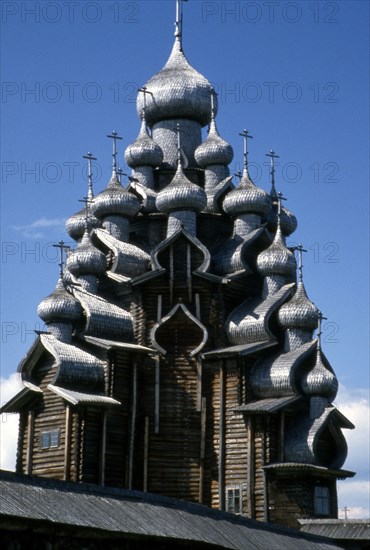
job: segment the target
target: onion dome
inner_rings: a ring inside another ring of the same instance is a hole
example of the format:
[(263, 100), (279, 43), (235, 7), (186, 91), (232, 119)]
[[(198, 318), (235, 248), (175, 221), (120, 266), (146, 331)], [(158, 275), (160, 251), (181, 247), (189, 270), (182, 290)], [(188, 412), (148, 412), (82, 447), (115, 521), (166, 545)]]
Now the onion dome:
[(207, 139), (202, 144), (197, 147), (194, 154), (196, 162), (203, 168), (213, 165), (224, 165), (226, 166), (230, 164), (233, 158), (233, 150), (230, 144), (221, 138), (218, 132), (215, 120), (213, 114)]
[(138, 212), (140, 208), (140, 202), (134, 195), (123, 188), (117, 177), (115, 170), (114, 171), (106, 189), (104, 190), (96, 196), (92, 205), (92, 210), (96, 217), (101, 218), (112, 215), (121, 215), (127, 217), (134, 217)]
[[(76, 240), (80, 240), (84, 234), (86, 223), (86, 216), (85, 207), (79, 211), (66, 220), (66, 229), (70, 237)], [(94, 215), (90, 214), (88, 222), (90, 228), (100, 227), (100, 222)]]
[(66, 290), (61, 278), (60, 277), (54, 291), (50, 295), (40, 302), (38, 309), (38, 315), (45, 323), (62, 321), (71, 322), (77, 321), (81, 318), (82, 310), (80, 303)]
[(86, 229), (81, 241), (75, 250), (67, 256), (66, 267), (74, 276), (89, 275), (100, 275), (104, 273), (106, 268), (106, 256), (92, 244), (88, 231)]
[(320, 348), (317, 351), (317, 356), (315, 365), (311, 371), (302, 379), (302, 388), (305, 394), (312, 396), (326, 397), (331, 400), (335, 399), (338, 389), (338, 381), (334, 373), (331, 372), (324, 364), (321, 355)]
[(267, 193), (253, 183), (250, 178), (247, 169), (244, 167), (243, 176), (237, 188), (229, 193), (226, 197), (223, 203), (223, 208), (229, 215), (236, 216), (240, 214), (250, 213), (254, 213), (262, 215), (267, 213), (271, 209), (270, 199)]
[[(204, 126), (210, 122), (211, 118), (210, 97), (212, 90), (210, 82), (190, 65), (182, 50), (181, 42), (177, 36), (172, 51), (168, 60), (164, 67), (149, 80), (145, 86), (149, 92), (146, 104), (146, 113), (148, 124), (152, 125), (156, 122), (171, 119), (186, 118), (196, 120)], [(140, 93), (137, 100), (137, 110), (140, 117), (144, 106), (144, 99)]]
[(139, 135), (135, 142), (127, 147), (125, 153), (125, 159), (127, 164), (132, 168), (143, 166), (150, 166), (155, 167), (160, 165), (163, 160), (163, 152), (160, 146), (154, 142), (154, 141), (148, 133), (146, 119), (145, 110), (143, 110), (142, 123)]
[[(281, 208), (280, 224), (283, 235), (288, 236), (294, 232), (297, 228), (298, 223), (296, 217), (289, 209), (282, 205)], [(267, 228), (270, 232), (275, 233), (277, 226), (277, 205), (275, 201), (274, 203), (274, 198), (273, 194), (270, 194), (272, 201), (273, 206), (270, 211), (265, 220), (267, 224)]]
[(204, 190), (197, 185), (192, 183), (185, 175), (180, 160), (178, 163), (176, 173), (171, 183), (158, 194), (156, 200), (156, 205), (159, 211), (167, 213), (168, 212), (179, 210), (187, 210), (200, 211), (205, 208), (207, 200)]
[(285, 276), (291, 275), (295, 272), (296, 264), (294, 254), (286, 247), (279, 225), (273, 241), (269, 247), (258, 255), (257, 260), (257, 266), (260, 274), (264, 276), (272, 274), (277, 274)]
[(291, 300), (280, 308), (278, 315), (278, 319), (281, 325), (285, 328), (300, 328), (310, 330), (314, 330), (317, 326), (319, 312), (317, 308), (309, 299), (306, 293), (304, 285), (302, 281), (299, 281), (294, 295)]

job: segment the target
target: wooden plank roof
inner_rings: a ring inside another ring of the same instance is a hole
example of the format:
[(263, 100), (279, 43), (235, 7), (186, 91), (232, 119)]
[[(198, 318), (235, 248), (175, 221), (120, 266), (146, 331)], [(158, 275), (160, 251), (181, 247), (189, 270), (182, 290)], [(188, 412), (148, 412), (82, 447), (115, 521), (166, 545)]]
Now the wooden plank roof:
[(50, 524), (56, 533), (60, 527), (65, 532), (77, 528), (85, 537), (92, 534), (96, 537), (106, 538), (110, 536), (157, 540), (163, 538), (179, 542), (202, 543), (206, 547), (215, 547), (241, 550), (245, 549), (262, 550), (269, 548), (283, 548), (287, 550), (306, 549), (334, 550), (339, 547), (329, 540), (283, 527), (259, 522), (216, 510), (200, 505), (152, 494), (84, 484), (75, 484), (0, 471), (0, 528), (11, 529), (20, 522), (29, 529), (36, 528), (38, 523)]

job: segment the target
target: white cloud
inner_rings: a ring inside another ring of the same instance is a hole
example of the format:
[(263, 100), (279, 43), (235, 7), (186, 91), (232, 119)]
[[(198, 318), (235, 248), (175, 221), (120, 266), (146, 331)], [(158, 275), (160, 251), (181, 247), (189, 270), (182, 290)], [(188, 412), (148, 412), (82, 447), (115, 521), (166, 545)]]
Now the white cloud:
[(341, 385), (338, 398), (336, 403), (339, 409), (355, 426), (355, 430), (345, 430), (344, 434), (346, 438), (348, 446), (348, 456), (343, 468), (357, 472), (355, 478), (345, 480), (338, 483), (338, 487), (339, 513), (340, 517), (344, 517), (344, 507), (348, 508), (347, 515), (348, 519), (370, 518), (370, 483), (369, 479), (370, 461), (370, 444), (369, 440), (370, 434), (370, 405), (369, 390), (361, 388), (349, 389)]
[[(10, 470), (14, 471), (15, 466), (18, 430), (18, 424), (19, 414), (11, 414), (3, 413), (0, 418), (0, 468), (4, 470)], [(0, 380), (0, 394), (1, 404), (4, 404), (20, 390), (17, 374), (12, 374), (8, 379), (2, 378)]]
[(47, 218), (43, 217), (29, 224), (20, 226), (13, 226), (13, 230), (14, 229), (20, 232), (24, 236), (28, 238), (43, 238), (49, 235), (50, 230), (55, 229), (57, 232), (64, 231), (65, 225), (65, 218)]

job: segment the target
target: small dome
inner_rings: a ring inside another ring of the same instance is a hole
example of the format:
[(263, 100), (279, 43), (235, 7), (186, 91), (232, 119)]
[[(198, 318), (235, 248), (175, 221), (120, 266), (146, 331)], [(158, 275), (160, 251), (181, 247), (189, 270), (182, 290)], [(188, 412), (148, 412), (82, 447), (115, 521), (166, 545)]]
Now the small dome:
[(86, 229), (81, 241), (75, 250), (68, 255), (66, 263), (66, 267), (74, 276), (87, 275), (100, 275), (104, 273), (106, 268), (106, 256), (92, 244), (89, 234)]
[(272, 274), (276, 274), (286, 276), (291, 275), (295, 272), (296, 266), (294, 255), (286, 246), (281, 231), (279, 226), (278, 228), (275, 237), (271, 245), (257, 256), (257, 266), (260, 274), (264, 276)]
[(248, 172), (245, 168), (244, 170), (242, 179), (236, 189), (231, 191), (225, 198), (223, 204), (224, 210), (230, 215), (237, 216), (238, 214), (253, 213), (262, 215), (268, 213), (271, 207), (269, 195), (264, 191), (253, 183), (249, 177)]
[[(70, 237), (77, 241), (81, 239), (84, 233), (86, 224), (86, 216), (85, 207), (79, 211), (66, 220), (66, 229)], [(89, 226), (93, 228), (100, 227), (101, 223), (94, 215), (90, 214), (88, 222)]]
[(92, 206), (92, 210), (97, 218), (103, 218), (110, 215), (121, 215), (127, 217), (134, 217), (138, 212), (140, 208), (140, 202), (133, 194), (125, 190), (117, 179), (115, 172), (114, 171), (106, 189), (104, 190), (95, 197)]
[(296, 291), (292, 299), (281, 307), (278, 314), (278, 319), (281, 325), (285, 328), (301, 328), (309, 330), (314, 330), (317, 326), (319, 313), (317, 307), (311, 302), (307, 296), (303, 282), (299, 281)]
[(154, 140), (149, 136), (145, 116), (142, 116), (142, 123), (139, 135), (135, 142), (127, 147), (125, 153), (125, 159), (127, 164), (132, 168), (143, 166), (148, 166), (157, 167), (163, 162), (163, 152), (160, 146), (154, 142)]
[[(148, 81), (145, 85), (149, 93), (146, 100), (146, 115), (148, 124), (152, 125), (156, 122), (176, 118), (186, 118), (196, 120), (204, 126), (211, 121), (211, 107), (210, 96), (212, 92), (212, 87), (209, 81), (191, 66), (183, 53), (179, 39), (176, 38), (171, 54), (165, 66)], [(144, 101), (143, 94), (139, 94), (137, 101), (137, 110), (140, 117), (144, 107)]]
[[(288, 236), (294, 232), (297, 228), (298, 223), (296, 217), (289, 209), (282, 205), (281, 204), (280, 224), (281, 230), (284, 236)], [(272, 207), (270, 211), (264, 220), (267, 224), (267, 228), (270, 232), (275, 233), (277, 228), (277, 220), (278, 216), (277, 212), (278, 208), (276, 202), (272, 201)]]
[(38, 315), (45, 323), (52, 322), (62, 322), (60, 321), (73, 322), (77, 321), (81, 318), (82, 310), (80, 303), (66, 290), (61, 278), (60, 277), (54, 291), (50, 295), (40, 302), (38, 309)]
[(156, 198), (156, 205), (159, 211), (166, 213), (177, 210), (191, 210), (200, 211), (205, 208), (207, 200), (206, 195), (202, 188), (188, 180), (184, 173), (180, 162), (179, 161), (176, 173), (171, 183), (160, 192), (158, 194)]
[(302, 381), (302, 388), (305, 394), (312, 396), (319, 396), (326, 397), (331, 400), (333, 400), (337, 394), (338, 388), (338, 381), (334, 373), (333, 373), (327, 368), (325, 366), (322, 359), (320, 349), (318, 351), (315, 365), (311, 371), (306, 375)]
[(215, 120), (212, 118), (207, 139), (200, 145), (196, 148), (194, 156), (196, 161), (201, 167), (205, 168), (212, 165), (224, 165), (226, 166), (230, 164), (234, 156), (232, 146), (221, 138), (218, 132), (216, 125)]

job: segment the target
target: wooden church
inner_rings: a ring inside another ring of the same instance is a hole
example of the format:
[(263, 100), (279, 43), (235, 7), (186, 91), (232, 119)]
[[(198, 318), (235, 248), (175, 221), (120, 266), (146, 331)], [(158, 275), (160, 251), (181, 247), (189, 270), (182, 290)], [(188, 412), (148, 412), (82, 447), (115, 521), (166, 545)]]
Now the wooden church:
[[(348, 451), (341, 429), (354, 427), (332, 404), (338, 389), (337, 379), (320, 346), (322, 314), (308, 298), (302, 276), (302, 248), (288, 249), (285, 240), (297, 227), (296, 217), (283, 205), (274, 174), (275, 152), (271, 152), (271, 191), (256, 187), (248, 174), (248, 131), (244, 130), (244, 169), (236, 186), (229, 170), (234, 151), (217, 131), (217, 97), (209, 81), (192, 67), (183, 52), (180, 13), (177, 18), (174, 47), (165, 66), (138, 91), (137, 110), (142, 124), (136, 141), (125, 148), (125, 159), (132, 171), (128, 184), (123, 184), (117, 165), (117, 133), (113, 131), (113, 173), (104, 191), (93, 193), (92, 154), (87, 155), (90, 171), (86, 207), (67, 219), (67, 232), (77, 243), (64, 260), (64, 247), (61, 241), (61, 274), (54, 291), (39, 304), (38, 312), (46, 326), (18, 367), (22, 388), (0, 411), (20, 413), (17, 473), (147, 492), (197, 503), (250, 518), (295, 527), (299, 518), (337, 518), (337, 481), (354, 474), (341, 469)], [(202, 138), (202, 129), (208, 127), (208, 136)]]

